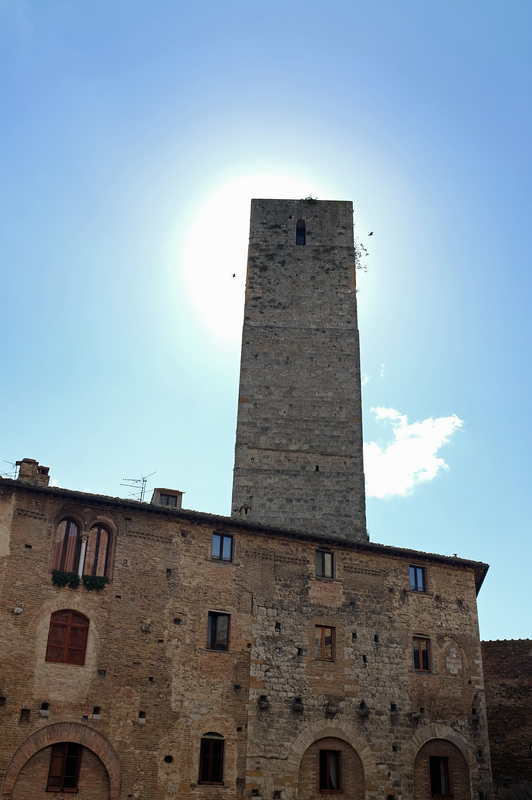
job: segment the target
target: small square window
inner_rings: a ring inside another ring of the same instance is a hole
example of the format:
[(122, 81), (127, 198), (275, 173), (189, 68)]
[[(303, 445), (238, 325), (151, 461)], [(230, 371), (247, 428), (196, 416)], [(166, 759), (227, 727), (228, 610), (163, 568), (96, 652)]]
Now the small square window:
[(422, 592), (426, 592), (426, 573), (425, 568), (413, 565), (410, 565), (409, 569), (410, 577), (410, 589), (413, 591)]
[(207, 649), (225, 651), (229, 650), (229, 629), (230, 615), (225, 613), (213, 612), (209, 612), (208, 621)]
[(315, 570), (316, 576), (320, 577), (333, 578), (334, 576), (334, 566), (333, 553), (329, 551), (317, 550), (315, 554)]
[(334, 750), (319, 750), (319, 779), (320, 793), (338, 793), (342, 791), (341, 774), (341, 752)]
[(450, 790), (449, 779), (448, 758), (444, 757), (432, 756), (429, 759), (431, 790), (431, 797), (451, 796)]
[(233, 553), (233, 537), (230, 535), (226, 535), (213, 532), (211, 554), (213, 559), (225, 561), (232, 561)]
[(414, 669), (418, 671), (427, 672), (431, 672), (431, 663), (430, 640), (426, 637), (414, 636), (413, 641), (413, 651)]
[(334, 661), (335, 653), (335, 628), (326, 626), (315, 626), (315, 659), (323, 661)]

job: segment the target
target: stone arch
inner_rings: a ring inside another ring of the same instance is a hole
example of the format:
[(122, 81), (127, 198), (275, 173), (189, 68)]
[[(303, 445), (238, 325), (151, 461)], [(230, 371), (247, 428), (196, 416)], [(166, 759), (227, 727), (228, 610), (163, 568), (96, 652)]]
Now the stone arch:
[(112, 746), (103, 735), (86, 725), (74, 722), (59, 722), (44, 727), (29, 736), (18, 749), (12, 758), (7, 768), (0, 794), (1, 798), (10, 798), (18, 776), (22, 768), (31, 757), (41, 750), (56, 743), (67, 741), (78, 743), (95, 753), (105, 766), (109, 777), (110, 791), (110, 800), (119, 800), (121, 788), (121, 771), (118, 757)]
[(376, 763), (373, 754), (364, 737), (351, 724), (332, 721), (326, 723), (322, 720), (318, 720), (305, 728), (292, 744), (286, 764), (286, 770), (297, 781), (300, 763), (305, 753), (311, 745), (322, 739), (333, 738), (343, 740), (352, 747), (360, 759), (366, 780), (373, 782), (377, 781)]

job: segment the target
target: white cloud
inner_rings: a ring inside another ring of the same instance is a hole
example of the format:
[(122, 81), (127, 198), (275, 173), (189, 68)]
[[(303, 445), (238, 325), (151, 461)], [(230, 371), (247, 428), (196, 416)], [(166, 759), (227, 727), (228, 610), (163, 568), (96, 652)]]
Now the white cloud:
[(376, 420), (387, 422), (392, 426), (393, 440), (383, 446), (375, 442), (364, 443), (364, 456), (367, 496), (381, 498), (397, 495), (405, 496), (411, 493), (418, 484), (434, 479), (441, 471), (449, 468), (443, 458), (437, 456), (438, 450), (448, 441), (450, 436), (464, 424), (455, 414), (449, 417), (431, 418), (410, 424), (406, 416), (393, 409), (380, 407), (372, 409)]
[(370, 380), (370, 377), (366, 374), (364, 373), (362, 377), (362, 381), (361, 382), (363, 388)]

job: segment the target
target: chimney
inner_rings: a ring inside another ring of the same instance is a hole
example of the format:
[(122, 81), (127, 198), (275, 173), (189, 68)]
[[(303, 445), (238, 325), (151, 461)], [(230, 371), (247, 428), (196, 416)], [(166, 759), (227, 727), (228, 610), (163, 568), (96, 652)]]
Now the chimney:
[(20, 461), (16, 461), (16, 465), (19, 469), (17, 480), (23, 482), (41, 486), (48, 486), (50, 478), (49, 475), (49, 467), (40, 466), (37, 460), (25, 458)]

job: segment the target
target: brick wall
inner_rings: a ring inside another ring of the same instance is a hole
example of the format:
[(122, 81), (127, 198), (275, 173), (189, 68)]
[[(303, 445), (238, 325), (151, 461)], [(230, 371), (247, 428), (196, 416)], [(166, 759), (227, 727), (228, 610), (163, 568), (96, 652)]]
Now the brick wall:
[(526, 798), (532, 795), (532, 640), (482, 641), (482, 651), (485, 677), (490, 746), (494, 786), (497, 797), (507, 800), (511, 798)]

